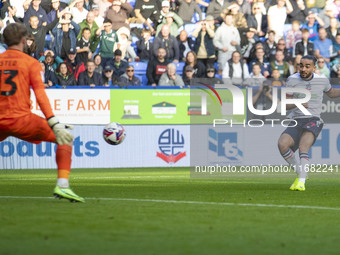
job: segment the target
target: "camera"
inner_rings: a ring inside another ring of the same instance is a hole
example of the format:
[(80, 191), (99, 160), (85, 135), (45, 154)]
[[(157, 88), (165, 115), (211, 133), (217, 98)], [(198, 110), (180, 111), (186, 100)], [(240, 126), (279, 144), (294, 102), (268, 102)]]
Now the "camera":
[(264, 85), (263, 88), (263, 93), (264, 93), (268, 92), (269, 88), (269, 86), (268, 85)]

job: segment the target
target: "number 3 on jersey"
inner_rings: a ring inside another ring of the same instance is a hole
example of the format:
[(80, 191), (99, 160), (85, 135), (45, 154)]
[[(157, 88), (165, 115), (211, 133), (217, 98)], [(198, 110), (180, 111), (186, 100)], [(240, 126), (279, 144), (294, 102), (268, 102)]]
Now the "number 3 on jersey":
[(12, 80), (18, 73), (18, 71), (16, 70), (6, 70), (4, 71), (0, 70), (0, 80), (1, 82), (0, 87), (2, 84), (1, 77), (4, 74), (10, 74), (6, 80), (5, 79), (5, 84), (10, 85), (12, 87), (10, 91), (3, 91), (1, 87), (0, 88), (1, 94), (3, 96), (9, 96), (13, 95), (16, 91), (17, 90), (17, 86), (15, 82)]

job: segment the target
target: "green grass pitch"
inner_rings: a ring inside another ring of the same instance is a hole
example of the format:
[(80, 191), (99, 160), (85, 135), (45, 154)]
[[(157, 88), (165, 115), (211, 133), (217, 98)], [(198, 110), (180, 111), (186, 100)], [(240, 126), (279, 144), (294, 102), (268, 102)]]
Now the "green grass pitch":
[(71, 186), (76, 193), (87, 198), (85, 205), (52, 198), (52, 192), (56, 182), (56, 170), (0, 170), (0, 255), (25, 254), (45, 255), (60, 254), (86, 255), (113, 254), (152, 255), (179, 254), (339, 254), (340, 246), (340, 180), (338, 174), (322, 176), (314, 175), (307, 182), (305, 192), (293, 192), (288, 189), (295, 177), (291, 174), (267, 177), (242, 176), (230, 178), (190, 178), (189, 168), (159, 168), (141, 169), (73, 169), (71, 175)]

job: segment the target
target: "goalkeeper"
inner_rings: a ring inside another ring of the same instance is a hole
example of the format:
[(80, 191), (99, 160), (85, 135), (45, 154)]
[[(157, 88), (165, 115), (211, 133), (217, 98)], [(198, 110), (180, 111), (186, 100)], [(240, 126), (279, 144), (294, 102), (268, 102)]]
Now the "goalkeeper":
[[(10, 135), (29, 142), (38, 144), (43, 141), (52, 142), (57, 143), (56, 157), (56, 161), (58, 168), (58, 177), (57, 184), (54, 190), (54, 196), (61, 198), (65, 198), (73, 202), (85, 202), (84, 198), (78, 196), (69, 188), (69, 178), (71, 163), (73, 135), (67, 129), (72, 127), (64, 124), (60, 124), (58, 120), (54, 115), (48, 98), (45, 91), (45, 87), (43, 82), (44, 76), (40, 63), (37, 60), (22, 52), (26, 43), (27, 30), (23, 24), (13, 23), (7, 26), (3, 33), (4, 42), (8, 45), (8, 50), (0, 55), (0, 143)], [(30, 87), (32, 87), (39, 105), (46, 118), (42, 118), (32, 113), (30, 109)]]

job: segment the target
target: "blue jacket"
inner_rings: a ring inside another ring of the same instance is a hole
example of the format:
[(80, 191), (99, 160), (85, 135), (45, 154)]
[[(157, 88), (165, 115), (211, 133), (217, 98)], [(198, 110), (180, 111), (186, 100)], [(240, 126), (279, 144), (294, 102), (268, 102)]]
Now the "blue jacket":
[[(52, 31), (53, 34), (55, 38), (53, 42), (52, 51), (58, 56), (62, 55), (61, 54), (61, 52), (63, 37), (63, 31), (60, 24), (59, 24), (53, 28)], [(80, 30), (80, 26), (76, 23), (73, 21), (71, 21), (71, 25), (69, 31), (69, 35), (71, 43), (71, 48), (72, 48), (76, 49), (77, 35), (79, 34)], [(73, 29), (72, 27), (73, 25)]]

